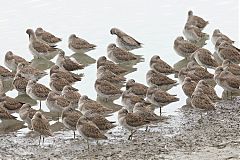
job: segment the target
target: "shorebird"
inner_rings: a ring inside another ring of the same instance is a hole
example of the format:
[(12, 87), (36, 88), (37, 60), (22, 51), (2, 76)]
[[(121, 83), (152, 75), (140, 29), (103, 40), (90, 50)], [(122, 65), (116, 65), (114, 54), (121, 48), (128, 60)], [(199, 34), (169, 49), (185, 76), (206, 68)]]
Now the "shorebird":
[(50, 70), (50, 76), (54, 73), (55, 73), (60, 77), (66, 79), (69, 83), (73, 84), (72, 83), (78, 82), (76, 81), (81, 81), (81, 80), (83, 76), (83, 74), (76, 74), (68, 71), (64, 71), (66, 70), (60, 68), (59, 66), (55, 65), (53, 65)]
[(85, 116), (81, 116), (78, 121), (76, 127), (79, 133), (83, 138), (87, 140), (88, 149), (89, 151), (89, 140), (104, 140), (108, 139), (94, 123), (86, 118)]
[(229, 90), (231, 98), (232, 100), (232, 92), (238, 92), (239, 94), (240, 90), (240, 79), (236, 76), (230, 72), (225, 70), (224, 72), (224, 69), (222, 67), (218, 67), (215, 71), (214, 78), (218, 85), (222, 87), (223, 89), (227, 91), (227, 94)]
[(209, 50), (202, 48), (200, 48), (194, 52), (191, 56), (191, 59), (194, 59), (199, 65), (204, 67), (205, 69), (209, 68), (214, 69), (217, 67), (218, 67), (218, 63), (217, 62), (214, 58)]
[(159, 73), (153, 70), (149, 70), (146, 75), (146, 81), (149, 86), (157, 86), (165, 90), (167, 90), (173, 87), (174, 86), (178, 85), (177, 81), (175, 80), (173, 80), (165, 75), (161, 73)]
[[(136, 103), (141, 102), (146, 104), (147, 102), (141, 97), (138, 96), (133, 93), (132, 92), (131, 90), (133, 89), (128, 89), (130, 90), (126, 90), (122, 93), (122, 97), (121, 102), (123, 105), (128, 111), (129, 112), (133, 112), (133, 108)], [(152, 103), (147, 103), (149, 104), (150, 104)]]
[(44, 136), (53, 136), (53, 134), (50, 128), (50, 125), (47, 119), (43, 116), (41, 112), (37, 111), (34, 115), (31, 121), (33, 130), (36, 132), (37, 132), (40, 134), (39, 145), (40, 145), (42, 135), (43, 137), (43, 144), (44, 142)]
[(210, 85), (204, 80), (200, 80), (197, 84), (196, 89), (200, 88), (201, 90), (202, 88), (203, 93), (207, 95), (213, 102), (221, 100), (221, 98), (217, 96), (219, 95), (216, 94), (216, 91), (213, 89), (215, 88)]
[(31, 105), (26, 103), (27, 104), (23, 104), (19, 111), (19, 115), (22, 120), (26, 123), (27, 123), (29, 129), (32, 129), (32, 125), (31, 120), (36, 112), (38, 111), (32, 108), (31, 109)]
[(61, 114), (62, 121), (65, 127), (73, 131), (74, 133), (74, 140), (75, 138), (75, 131), (77, 130), (76, 127), (77, 123), (79, 119), (82, 115), (81, 112), (80, 112), (76, 110), (71, 107), (69, 107), (65, 108), (62, 112), (62, 116)]
[(223, 60), (226, 60), (227, 59), (234, 63), (235, 63), (239, 64), (240, 62), (240, 51), (237, 50), (232, 47), (232, 45), (227, 42), (224, 42), (220, 44), (217, 52), (218, 56)]
[(233, 46), (233, 41), (231, 41), (227, 39), (224, 38), (224, 37), (221, 37), (217, 38), (217, 40), (215, 44), (215, 51), (218, 51), (219, 47), (221, 44), (221, 43), (225, 42), (231, 45), (228, 45), (233, 47), (231, 48), (237, 49), (239, 52), (239, 48), (238, 50), (237, 48)]
[[(154, 109), (152, 109), (146, 106), (144, 103), (139, 102), (135, 104), (133, 108), (133, 113), (138, 115), (142, 117), (147, 121), (154, 122), (159, 122), (161, 120), (161, 116), (159, 116), (154, 113)], [(148, 131), (148, 127), (147, 125), (145, 131)]]
[(218, 39), (219, 38), (223, 38), (224, 40), (225, 41), (226, 41), (232, 44), (233, 43), (235, 42), (229, 38), (229, 37), (222, 33), (221, 33), (219, 29), (215, 29), (213, 32), (211, 40), (214, 46), (215, 44), (216, 46), (216, 43)]
[(3, 106), (3, 103), (0, 103), (0, 117), (1, 121), (3, 119), (16, 119), (16, 117), (10, 114), (8, 110)]
[(19, 63), (17, 67), (17, 73), (20, 74), (21, 74), (21, 76), (26, 78), (29, 79), (38, 81), (38, 80), (47, 75), (48, 74), (44, 71), (39, 70), (39, 69), (34, 68), (29, 65), (23, 64), (24, 63)]
[(59, 94), (53, 91), (50, 91), (46, 100), (46, 105), (50, 111), (51, 112), (55, 112), (59, 114), (60, 115), (62, 113), (63, 109), (64, 109), (70, 106), (70, 101), (69, 101)]
[(81, 69), (85, 68), (84, 67), (84, 65), (80, 64), (74, 59), (73, 60), (69, 58), (71, 57), (65, 56), (65, 55), (64, 51), (61, 51), (58, 56), (57, 61), (56, 59), (56, 64), (60, 67), (68, 71), (73, 71)]
[(204, 19), (198, 16), (194, 15), (193, 16), (193, 11), (189, 10), (188, 12), (188, 16), (187, 23), (188, 23), (197, 27), (202, 30), (203, 29), (205, 28), (208, 23), (209, 25), (209, 22), (204, 20)]
[(97, 78), (99, 79), (106, 80), (117, 85), (123, 84), (126, 80), (126, 78), (122, 76), (118, 75), (107, 69), (108, 68), (104, 66), (100, 66), (97, 70)]
[(138, 58), (137, 56), (132, 53), (131, 53), (116, 46), (117, 45), (112, 43), (110, 44), (109, 44), (107, 48), (107, 52), (108, 58), (112, 60), (113, 62), (118, 63), (133, 61), (137, 60)]
[(187, 97), (191, 98), (192, 94), (194, 91), (197, 85), (198, 84), (194, 81), (191, 81), (193, 80), (189, 77), (185, 77), (185, 78), (182, 85), (182, 89), (185, 94)]
[(177, 37), (174, 42), (174, 49), (179, 56), (187, 58), (191, 56), (192, 53), (196, 51), (199, 47), (195, 44), (192, 43), (185, 40), (184, 39), (183, 37)]
[(132, 37), (128, 35), (122, 31), (116, 28), (112, 28), (110, 31), (110, 32), (113, 36), (115, 34), (117, 37), (116, 41), (118, 46), (123, 49), (129, 51), (135, 49), (141, 48), (142, 47), (142, 43), (139, 42)]
[(73, 108), (77, 108), (78, 107), (78, 103), (81, 96), (81, 94), (77, 91), (79, 91), (78, 89), (73, 87), (69, 85), (67, 85), (63, 88), (62, 93), (63, 97), (69, 101), (70, 101), (71, 105)]
[(151, 58), (150, 63), (150, 65), (151, 69), (157, 72), (162, 73), (167, 75), (176, 73), (177, 71), (172, 67), (160, 58), (160, 56), (156, 55), (155, 55)]
[[(215, 108), (214, 104), (209, 97), (205, 94), (204, 93), (202, 89), (198, 88), (196, 88), (192, 95), (191, 101), (191, 105), (195, 108), (199, 110), (204, 111), (215, 110)], [(201, 114), (201, 120), (202, 118), (202, 112)]]
[(144, 119), (148, 121), (153, 122), (161, 120), (161, 117), (155, 114), (154, 111), (155, 110), (153, 110), (148, 107), (143, 103), (141, 102), (139, 102), (135, 104), (133, 108), (133, 113), (137, 114), (142, 117), (144, 117)]
[(180, 80), (184, 80), (185, 77), (190, 77), (193, 81), (197, 82), (201, 80), (202, 79), (213, 79), (214, 75), (210, 73), (205, 69), (202, 67), (200, 68), (196, 68), (192, 70), (186, 69), (187, 68), (182, 68), (179, 72), (178, 76)]
[(93, 122), (100, 130), (104, 132), (115, 127), (116, 127), (116, 125), (112, 124), (116, 122), (109, 121), (102, 115), (91, 110), (89, 110), (85, 112), (84, 116), (89, 120)]
[(29, 35), (29, 40), (30, 44), (29, 45), (29, 49), (33, 55), (35, 57), (40, 58), (40, 57), (42, 58), (51, 59), (55, 57), (61, 50), (50, 46), (38, 40), (33, 30), (31, 29), (27, 29), (26, 33)]
[(46, 44), (50, 46), (55, 47), (57, 43), (61, 42), (62, 41), (61, 38), (59, 38), (48, 32), (44, 30), (42, 30), (44, 29), (40, 27), (35, 30), (35, 34), (37, 38), (37, 39)]
[(41, 101), (46, 100), (46, 99), (48, 95), (51, 90), (45, 86), (41, 84), (36, 82), (37, 81), (29, 80), (26, 88), (26, 92), (30, 97), (31, 98), (35, 100), (39, 100), (40, 102), (40, 110), (41, 108)]
[(209, 39), (209, 35), (207, 33), (203, 33), (199, 28), (191, 24), (187, 23), (186, 22), (184, 29), (183, 28), (183, 33), (187, 40), (191, 41), (192, 42), (196, 43), (202, 40), (207, 40)]
[(143, 84), (135, 82), (135, 80), (133, 79), (129, 79), (126, 84), (126, 90), (132, 89), (131, 90), (131, 92), (138, 96), (142, 97), (143, 98), (147, 97), (146, 96), (147, 91), (148, 87)]
[(99, 103), (89, 98), (87, 97), (89, 96), (83, 95), (82, 95), (79, 100), (78, 107), (78, 109), (82, 112), (80, 113), (85, 114), (88, 110), (89, 112), (89, 110), (94, 112), (97, 113), (104, 115), (107, 115), (113, 112), (113, 110), (105, 107)]
[(131, 133), (128, 138), (128, 140), (131, 140), (133, 135), (136, 131), (139, 128), (144, 127), (142, 126), (150, 123), (149, 121), (144, 119), (144, 117), (138, 114), (134, 113), (129, 113), (126, 108), (125, 110), (124, 108), (119, 111), (118, 112), (118, 121), (120, 125), (130, 131)]
[(101, 67), (99, 66), (103, 66), (105, 67), (109, 70), (118, 75), (121, 74), (126, 73), (127, 71), (126, 69), (121, 67), (113, 62), (109, 60), (106, 60), (108, 59), (104, 56), (101, 56), (97, 61), (97, 68)]
[(64, 87), (71, 84), (70, 82), (65, 79), (60, 77), (57, 73), (55, 73), (51, 75), (50, 78), (50, 82), (49, 84), (51, 89), (56, 92), (61, 93)]
[(21, 74), (17, 73), (16, 74), (13, 81), (13, 87), (21, 94), (25, 94), (26, 92), (26, 88), (28, 81), (29, 80), (21, 76)]
[(9, 70), (2, 66), (0, 66), (0, 78), (4, 81), (14, 80), (12, 79), (15, 77), (15, 73), (9, 71)]
[(234, 63), (227, 59), (228, 60), (224, 60), (222, 64), (223, 69), (228, 71), (239, 77), (240, 77), (240, 66)]
[(121, 97), (122, 92), (119, 88), (109, 82), (105, 80), (101, 80), (97, 79), (95, 82), (95, 89), (98, 95), (106, 101), (111, 100), (109, 101), (113, 101)]
[(0, 103), (4, 104), (3, 105), (3, 108), (4, 106), (6, 110), (7, 109), (9, 113), (18, 112), (20, 108), (21, 108), (24, 103), (23, 103), (19, 101), (14, 98), (8, 96), (4, 93), (3, 92), (0, 96)]
[(156, 106), (158, 106), (160, 109), (160, 117), (161, 115), (161, 108), (166, 105), (173, 102), (179, 101), (179, 98), (175, 97), (177, 95), (172, 95), (155, 87), (149, 87), (147, 91), (147, 100)]
[(10, 70), (15, 71), (17, 70), (17, 67), (19, 63), (28, 64), (29, 64), (31, 63), (27, 61), (23, 58), (17, 55), (13, 54), (13, 53), (12, 51), (8, 51), (5, 55), (4, 63), (6, 67), (7, 66)]
[(92, 44), (83, 39), (78, 37), (74, 34), (70, 35), (70, 36), (68, 40), (68, 46), (73, 52), (78, 53), (85, 53), (89, 51), (93, 50), (97, 47), (96, 46), (95, 44)]

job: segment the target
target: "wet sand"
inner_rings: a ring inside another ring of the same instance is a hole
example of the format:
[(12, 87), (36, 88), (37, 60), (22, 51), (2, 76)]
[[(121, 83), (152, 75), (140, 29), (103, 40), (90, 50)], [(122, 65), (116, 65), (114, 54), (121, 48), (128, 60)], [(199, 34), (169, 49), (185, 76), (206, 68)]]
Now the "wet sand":
[(95, 142), (91, 142), (90, 151), (87, 150), (87, 143), (78, 135), (74, 141), (72, 131), (66, 131), (60, 122), (55, 123), (55, 127), (62, 128), (62, 130), (55, 133), (54, 137), (49, 137), (45, 139), (44, 145), (38, 146), (39, 137), (34, 133), (30, 131), (27, 135), (21, 136), (15, 132), (3, 134), (0, 134), (1, 145), (0, 146), (0, 159), (85, 159), (130, 159), (180, 159), (184, 160), (189, 159), (199, 159), (203, 160), (207, 159), (216, 160), (220, 159), (225, 160), (231, 159), (232, 160), (240, 159), (240, 96), (231, 101), (223, 101), (216, 104), (216, 110), (203, 115), (203, 119), (201, 119), (201, 114), (188, 106), (183, 106), (178, 112), (177, 116), (169, 116), (165, 122), (151, 125), (149, 132), (145, 132), (144, 128), (136, 132), (132, 141), (127, 140), (128, 132), (119, 127), (107, 133), (109, 140), (105, 141), (101, 141), (98, 146)]

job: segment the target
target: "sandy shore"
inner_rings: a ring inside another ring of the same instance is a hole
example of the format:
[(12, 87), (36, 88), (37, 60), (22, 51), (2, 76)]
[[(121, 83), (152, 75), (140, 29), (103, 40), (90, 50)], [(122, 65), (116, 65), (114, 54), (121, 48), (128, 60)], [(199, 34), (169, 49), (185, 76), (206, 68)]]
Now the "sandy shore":
[(232, 101), (226, 101), (217, 103), (216, 110), (203, 115), (203, 119), (200, 119), (200, 113), (187, 106), (182, 107), (178, 112), (177, 116), (171, 116), (164, 122), (151, 125), (149, 132), (145, 132), (144, 129), (138, 131), (134, 136), (132, 141), (127, 140), (128, 135), (129, 133), (120, 127), (115, 128), (112, 132), (108, 132), (109, 140), (100, 142), (99, 146), (92, 142), (88, 152), (86, 142), (78, 135), (76, 139), (72, 139), (73, 133), (65, 130), (60, 122), (57, 122), (54, 127), (61, 128), (60, 131), (55, 132), (55, 136), (53, 137), (46, 138), (44, 145), (38, 146), (38, 136), (32, 132), (22, 136), (15, 132), (4, 134), (0, 134), (1, 145), (0, 146), (0, 159), (74, 159), (131, 159), (199, 159), (203, 160), (207, 159), (216, 160), (220, 159), (225, 160), (232, 159), (230, 160), (240, 159), (240, 96)]

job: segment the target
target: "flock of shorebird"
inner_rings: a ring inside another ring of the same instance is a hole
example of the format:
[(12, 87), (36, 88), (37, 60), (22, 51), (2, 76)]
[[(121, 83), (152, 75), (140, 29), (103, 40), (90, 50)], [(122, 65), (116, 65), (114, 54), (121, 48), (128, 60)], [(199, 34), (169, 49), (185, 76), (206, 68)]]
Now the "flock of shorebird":
[[(183, 33), (186, 39), (182, 37), (177, 37), (174, 42), (174, 49), (179, 56), (186, 58), (188, 62), (187, 66), (177, 70), (172, 67), (161, 59), (159, 55), (154, 55), (150, 61), (150, 69), (146, 74), (146, 81), (148, 86), (137, 82), (133, 79), (126, 80), (125, 77), (127, 70), (119, 64), (135, 61), (139, 62), (142, 58), (130, 52), (132, 50), (141, 48), (142, 44), (124, 32), (116, 28), (111, 28), (110, 33), (117, 36), (116, 40), (117, 44), (109, 44), (107, 48), (107, 56), (110, 60), (103, 56), (99, 57), (97, 61), (97, 79), (95, 82), (95, 89), (99, 97), (105, 101), (113, 101), (121, 97), (123, 108), (118, 111), (118, 123), (132, 133), (127, 139), (131, 139), (137, 129), (155, 122), (160, 122), (162, 118), (161, 113), (161, 108), (168, 104), (180, 100), (176, 96), (165, 92), (172, 87), (178, 85), (178, 82), (168, 77), (168, 75), (173, 74), (177, 75), (181, 82), (183, 91), (190, 100), (190, 105), (195, 108), (207, 111), (215, 109), (214, 103), (222, 99), (216, 93), (213, 86), (207, 80), (213, 80), (226, 91), (231, 93), (240, 91), (240, 65), (240, 50), (233, 46), (234, 41), (219, 31), (218, 29), (214, 30), (211, 40), (215, 48), (215, 58), (209, 50), (202, 48), (205, 44), (205, 41), (209, 39), (209, 35), (202, 32), (208, 22), (197, 16), (193, 15), (193, 11), (189, 11), (187, 21), (183, 30)], [(85, 95), (81, 95), (77, 88), (72, 87), (72, 84), (82, 79), (83, 75), (71, 72), (82, 69), (86, 66), (79, 63), (71, 57), (65, 55), (64, 51), (56, 47), (57, 43), (61, 42), (61, 39), (46, 31), (41, 28), (37, 28), (35, 32), (31, 29), (27, 29), (26, 33), (29, 35), (29, 49), (36, 60), (40, 58), (50, 60), (58, 55), (55, 65), (51, 66), (50, 73), (32, 67), (30, 62), (10, 51), (5, 54), (5, 64), (11, 71), (0, 65), (1, 84), (0, 113), (0, 119), (10, 119), (17, 118), (10, 114), (17, 111), (21, 119), (27, 123), (28, 128), (39, 133), (40, 137), (39, 143), (40, 145), (42, 135), (44, 140), (44, 136), (53, 136), (48, 120), (41, 111), (33, 109), (30, 104), (21, 102), (6, 95), (3, 91), (5, 81), (13, 80), (12, 84), (17, 91), (22, 94), (26, 94), (31, 98), (40, 102), (40, 110), (41, 108), (41, 101), (46, 101), (46, 105), (51, 112), (57, 112), (66, 128), (73, 130), (75, 139), (75, 131), (77, 130), (81, 136), (87, 140), (95, 140), (108, 139), (103, 133), (116, 126), (113, 122), (107, 120), (105, 117), (111, 115), (113, 110), (94, 100)], [(69, 36), (68, 46), (74, 53), (83, 54), (96, 48), (96, 45), (90, 43), (73, 34)], [(36, 81), (49, 74), (50, 76), (50, 89)], [(160, 108), (160, 115), (155, 114), (153, 105)], [(211, 74), (207, 69), (214, 69), (216, 74)], [(120, 90), (125, 85), (125, 91)]]

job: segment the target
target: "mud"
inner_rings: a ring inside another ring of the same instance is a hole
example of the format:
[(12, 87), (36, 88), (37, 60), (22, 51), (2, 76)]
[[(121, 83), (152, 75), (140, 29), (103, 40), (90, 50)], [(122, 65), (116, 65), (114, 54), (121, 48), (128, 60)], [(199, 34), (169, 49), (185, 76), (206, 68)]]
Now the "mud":
[(28, 130), (28, 134), (21, 134), (21, 130), (4, 134), (0, 134), (1, 145), (0, 146), (0, 159), (54, 159), (115, 159), (113, 160), (123, 159), (127, 160), (134, 159), (184, 159), (218, 160), (220, 159), (225, 160), (232, 159), (230, 160), (240, 159), (240, 96), (231, 101), (224, 101), (216, 104), (216, 110), (207, 113), (203, 113), (201, 119), (201, 113), (188, 106), (183, 106), (178, 112), (176, 116), (169, 116), (165, 122), (154, 124), (150, 126), (150, 131), (146, 132), (144, 128), (138, 130), (131, 141), (127, 140), (128, 132), (120, 127), (118, 127), (107, 133), (109, 140), (101, 141), (97, 145), (94, 141), (90, 143), (90, 148), (88, 151), (86, 141), (82, 139), (79, 134), (76, 139), (73, 139), (73, 132), (65, 129), (60, 122), (56, 122), (51, 128), (57, 127), (54, 137), (47, 137), (44, 144), (40, 146), (38, 144), (39, 137), (34, 133)]

